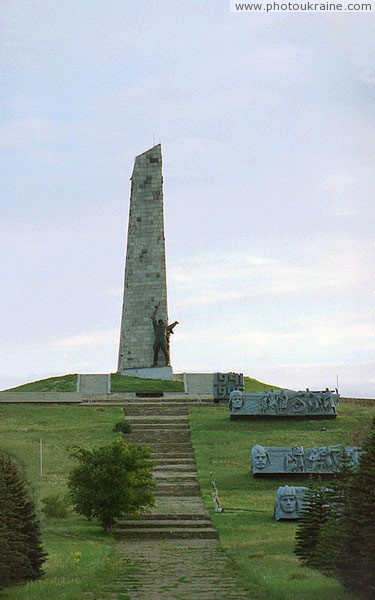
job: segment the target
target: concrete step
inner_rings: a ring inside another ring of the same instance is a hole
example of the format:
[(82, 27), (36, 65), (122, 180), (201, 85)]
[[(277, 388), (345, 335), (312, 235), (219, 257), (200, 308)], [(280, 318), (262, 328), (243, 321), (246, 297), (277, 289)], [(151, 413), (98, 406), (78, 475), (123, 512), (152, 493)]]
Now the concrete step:
[(163, 489), (172, 488), (172, 487), (177, 490), (180, 489), (195, 488), (199, 489), (198, 478), (182, 479), (181, 478), (174, 480), (169, 479), (171, 478), (164, 478), (156, 479), (155, 483), (157, 484), (157, 489), (159, 490)]
[(166, 467), (171, 467), (175, 465), (181, 467), (185, 467), (189, 470), (192, 469), (196, 469), (193, 455), (176, 456), (176, 457), (171, 454), (171, 458), (169, 462), (162, 462), (162, 458), (153, 456), (153, 458), (149, 460), (152, 461), (155, 469)]
[[(190, 431), (188, 427), (176, 424), (175, 426), (167, 425), (163, 426), (163, 425), (158, 426), (146, 424), (142, 425), (137, 425), (132, 427), (132, 431), (128, 435), (142, 439), (142, 437), (152, 433), (155, 442), (173, 442), (174, 438), (178, 442), (185, 442), (190, 441)], [(163, 439), (161, 435), (166, 437)]]
[(196, 468), (193, 463), (191, 466), (173, 463), (168, 465), (161, 465), (159, 464), (155, 466), (153, 470), (154, 474), (166, 475), (171, 474), (169, 475), (182, 474), (187, 474), (196, 473)]
[(159, 487), (162, 485), (172, 485), (180, 487), (184, 487), (188, 484), (198, 484), (198, 479), (197, 475), (192, 473), (188, 474), (184, 474), (178, 473), (173, 475), (167, 474), (169, 473), (164, 474), (154, 473), (153, 476), (155, 484)]
[(212, 525), (210, 518), (206, 512), (198, 513), (194, 513), (182, 512), (178, 514), (165, 513), (159, 512), (161, 513), (151, 513), (139, 515), (125, 515), (118, 523), (123, 523), (140, 522), (138, 521), (147, 522), (145, 521), (154, 522), (155, 520), (166, 521), (188, 521), (192, 522), (197, 521), (203, 521), (208, 522)]
[(164, 452), (179, 451), (184, 452), (193, 450), (192, 446), (189, 439), (181, 439), (179, 433), (180, 432), (173, 432), (168, 438), (164, 438), (160, 439), (161, 435), (151, 440), (153, 447), (159, 451)]
[(126, 402), (124, 408), (125, 413), (128, 408), (136, 406), (148, 408), (157, 406), (163, 408), (188, 408), (188, 406), (192, 401), (188, 399), (180, 399), (182, 398), (175, 399), (163, 397), (159, 398), (137, 398), (135, 397), (126, 399)]
[(146, 431), (155, 431), (155, 433), (162, 431), (188, 431), (189, 427), (187, 423), (167, 422), (154, 422), (156, 421), (148, 422), (143, 421), (135, 423), (130, 420), (128, 421), (133, 427), (132, 433), (138, 434), (138, 433)]
[(153, 475), (157, 478), (163, 480), (172, 480), (177, 479), (183, 481), (189, 480), (193, 478), (197, 480), (198, 479), (197, 474), (195, 470), (180, 470), (164, 469), (160, 470), (158, 469), (153, 469)]
[(174, 423), (189, 424), (189, 418), (184, 414), (180, 414), (162, 415), (161, 416), (159, 412), (155, 415), (151, 414), (131, 414), (126, 416), (126, 419), (135, 424), (142, 423), (163, 424)]
[(152, 447), (152, 460), (163, 459), (167, 459), (174, 460), (179, 459), (194, 460), (194, 453), (192, 449), (183, 451), (179, 450), (175, 450), (169, 447), (169, 448), (161, 451)]
[(190, 439), (190, 435), (188, 431), (172, 431), (168, 430), (155, 432), (155, 429), (150, 432), (146, 430), (144, 431), (138, 431), (135, 433), (126, 434), (126, 440), (137, 443), (143, 443), (152, 447), (153, 447), (157, 444), (164, 444), (168, 443), (169, 445), (174, 447), (178, 444), (187, 444)]
[(153, 490), (154, 497), (164, 496), (183, 497), (200, 496), (200, 490), (199, 486), (191, 486), (187, 487), (179, 486), (159, 486)]
[(116, 538), (144, 540), (147, 539), (213, 539), (218, 537), (216, 530), (212, 527), (182, 527), (171, 527), (169, 528), (159, 527), (150, 528), (136, 527), (128, 529), (117, 528), (113, 530), (114, 535)]
[(162, 470), (157, 469), (153, 469), (153, 475), (157, 478), (163, 480), (172, 480), (177, 479), (182, 481), (186, 481), (187, 479), (191, 480), (193, 478), (198, 479), (197, 475), (196, 470), (183, 470), (161, 469)]
[(151, 406), (147, 407), (139, 406), (132, 406), (123, 411), (125, 416), (143, 417), (155, 417), (164, 418), (168, 419), (174, 417), (185, 418), (189, 418), (189, 411), (187, 407), (169, 407)]
[[(179, 464), (184, 464), (186, 463), (180, 461), (189, 461), (193, 462), (194, 461), (194, 457), (193, 453), (176, 453), (170, 452), (172, 453), (169, 453), (170, 460), (172, 463)], [(159, 464), (159, 460), (165, 460), (162, 455), (158, 454), (160, 453), (154, 453), (156, 454), (152, 454), (152, 458), (150, 459), (155, 465), (162, 464), (163, 464), (161, 461)]]
[[(157, 467), (164, 467), (176, 465), (181, 466), (185, 466), (188, 468), (190, 467), (195, 469), (196, 467), (194, 458), (187, 457), (183, 457), (177, 458), (171, 457), (167, 458), (163, 457), (159, 457), (157, 461)], [(155, 462), (155, 459), (149, 459), (152, 460)]]
[(116, 525), (116, 529), (132, 529), (136, 528), (141, 529), (148, 529), (157, 528), (161, 529), (166, 528), (166, 529), (175, 528), (173, 529), (182, 528), (180, 529), (189, 528), (203, 528), (207, 527), (212, 528), (212, 524), (209, 518), (202, 519), (200, 518), (190, 519), (181, 519), (183, 518), (175, 519), (172, 518), (168, 519), (161, 519), (154, 516), (154, 519), (142, 520), (128, 520), (128, 519), (119, 521)]

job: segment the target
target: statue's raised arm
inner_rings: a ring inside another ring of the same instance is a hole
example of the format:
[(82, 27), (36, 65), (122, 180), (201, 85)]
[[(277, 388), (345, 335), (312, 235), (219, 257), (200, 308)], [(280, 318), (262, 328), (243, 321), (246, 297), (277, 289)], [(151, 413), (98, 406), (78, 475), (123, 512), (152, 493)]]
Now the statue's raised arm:
[(167, 332), (168, 334), (172, 334), (174, 333), (173, 330), (175, 326), (179, 324), (178, 320), (177, 322), (176, 320), (175, 322), (167, 326)]
[(158, 303), (158, 304), (154, 306), (154, 309), (151, 315), (151, 318), (154, 322), (156, 318), (156, 314), (159, 308), (160, 303)]

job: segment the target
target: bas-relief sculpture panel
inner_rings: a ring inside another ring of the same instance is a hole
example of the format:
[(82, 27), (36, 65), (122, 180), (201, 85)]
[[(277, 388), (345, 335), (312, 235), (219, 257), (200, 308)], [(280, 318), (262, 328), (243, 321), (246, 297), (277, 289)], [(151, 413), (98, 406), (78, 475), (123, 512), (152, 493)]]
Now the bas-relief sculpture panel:
[(244, 378), (243, 374), (232, 373), (214, 373), (213, 380), (213, 395), (215, 403), (224, 402), (228, 402), (229, 400), (230, 394), (233, 390), (242, 391), (244, 390)]
[[(256, 445), (251, 448), (251, 471), (254, 476), (271, 476), (277, 474), (335, 474), (340, 470), (342, 462), (343, 452), (343, 447), (338, 444), (304, 449), (303, 445), (296, 445), (289, 447), (266, 447), (262, 445)], [(349, 447), (344, 449), (348, 459), (348, 466), (354, 468), (358, 467), (361, 449), (357, 447)]]
[(264, 417), (283, 418), (288, 417), (329, 418), (336, 417), (336, 406), (340, 400), (337, 391), (333, 392), (327, 388), (323, 391), (310, 391), (308, 388), (304, 391), (296, 391), (285, 389), (276, 390), (272, 389), (266, 391), (254, 393), (245, 393), (240, 390), (235, 390), (230, 393), (229, 402), (229, 408), (230, 418), (233, 420), (241, 418)]

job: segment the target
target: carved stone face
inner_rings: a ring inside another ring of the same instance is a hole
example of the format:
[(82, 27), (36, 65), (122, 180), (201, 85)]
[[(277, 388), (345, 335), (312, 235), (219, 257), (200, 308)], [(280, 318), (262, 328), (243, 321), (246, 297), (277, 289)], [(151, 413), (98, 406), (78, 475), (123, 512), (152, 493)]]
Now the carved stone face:
[(281, 497), (280, 498), (280, 507), (283, 512), (289, 514), (295, 512), (297, 508), (296, 496), (290, 495), (286, 495)]
[(232, 391), (230, 395), (231, 406), (234, 408), (241, 408), (243, 405), (243, 395), (241, 391)]
[(252, 460), (254, 468), (261, 470), (267, 467), (268, 461), (268, 457), (266, 452), (264, 448), (260, 446), (253, 448), (252, 456)]

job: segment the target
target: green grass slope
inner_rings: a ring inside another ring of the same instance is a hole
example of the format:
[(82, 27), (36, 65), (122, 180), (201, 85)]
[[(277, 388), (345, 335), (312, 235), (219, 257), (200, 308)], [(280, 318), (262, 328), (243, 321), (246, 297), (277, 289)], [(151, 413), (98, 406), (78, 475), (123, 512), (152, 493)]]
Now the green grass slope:
[[(250, 448), (256, 443), (279, 446), (301, 443), (306, 447), (337, 443), (357, 445), (375, 412), (373, 407), (340, 403), (338, 419), (325, 423), (327, 430), (321, 431), (322, 421), (271, 421), (230, 421), (226, 405), (191, 405), (190, 423), (203, 497), (220, 535), (221, 542), (250, 591), (249, 596), (254, 600), (314, 600), (318, 597), (328, 600), (355, 600), (336, 581), (299, 565), (293, 552), (296, 523), (278, 523), (272, 518), (275, 489), (286, 480), (254, 479), (250, 474)], [(30, 482), (37, 505), (47, 495), (66, 492), (66, 479), (73, 462), (69, 457), (69, 450), (75, 445), (90, 447), (102, 445), (119, 438), (120, 434), (112, 431), (115, 423), (124, 417), (120, 407), (70, 406), (2, 406), (0, 410), (1, 432), (0, 448), (14, 455), (21, 463)], [(104, 584), (109, 584), (125, 566), (120, 562), (113, 539), (103, 534), (95, 521), (89, 522), (72, 513), (64, 520), (42, 518), (42, 536), (48, 556), (44, 579), (1, 591), (1, 597), (10, 600), (49, 600), (54, 597), (69, 600), (76, 600), (91, 591), (98, 597), (106, 597), (102, 591)], [(215, 515), (211, 495), (211, 471), (217, 484), (224, 513)], [(43, 468), (40, 474), (40, 439), (43, 447)]]
[[(184, 386), (182, 381), (170, 381), (155, 379), (145, 379), (134, 377), (123, 376), (116, 373), (111, 373), (111, 388), (112, 392), (135, 392), (141, 390), (161, 390), (167, 392), (184, 392)], [(62, 376), (58, 376), (27, 383), (5, 391), (11, 392), (75, 392), (77, 383), (77, 374), (69, 374)], [(245, 392), (254, 392), (277, 387), (266, 384), (249, 377), (244, 377)]]
[(68, 374), (68, 375), (52, 377), (49, 378), (23, 384), (14, 388), (11, 388), (4, 391), (11, 392), (75, 392), (77, 385), (77, 374)]
[[(143, 379), (134, 377), (122, 376), (116, 373), (111, 373), (111, 388), (112, 392), (133, 392), (139, 390), (156, 390), (183, 392), (184, 388), (182, 381), (171, 381), (148, 379)], [(6, 390), (10, 392), (75, 392), (77, 385), (77, 374), (70, 374), (68, 375), (53, 377), (28, 383)]]
[(250, 393), (257, 392), (273, 388), (274, 389), (279, 389), (279, 386), (272, 385), (263, 383), (255, 379), (251, 378), (247, 376), (244, 376), (244, 382), (245, 392)]
[[(274, 499), (278, 485), (294, 484), (286, 479), (254, 479), (250, 473), (250, 450), (253, 445), (258, 444), (269, 446), (288, 446), (296, 444), (312, 447), (338, 443), (349, 445), (358, 445), (375, 412), (373, 407), (340, 403), (336, 420), (324, 422), (327, 431), (321, 431), (323, 421), (234, 421), (228, 419), (228, 407), (224, 405), (190, 406), (190, 425), (203, 497), (218, 530), (223, 547), (236, 565), (251, 593), (250, 598), (262, 600), (315, 600), (319, 598), (326, 600), (347, 600), (354, 597), (347, 594), (338, 582), (306, 567), (301, 567), (293, 553), (296, 524), (292, 522), (276, 522), (273, 517)], [(220, 514), (214, 512), (214, 506), (211, 496), (211, 477), (215, 480), (224, 512)], [(308, 479), (294, 482), (295, 485), (308, 485)]]
[[(31, 485), (34, 498), (38, 507), (42, 498), (56, 493), (63, 494), (67, 492), (66, 479), (74, 462), (69, 456), (69, 450), (75, 445), (90, 447), (103, 445), (119, 438), (121, 434), (112, 431), (114, 424), (123, 418), (121, 407), (41, 406), (2, 406), (0, 408), (1, 430), (0, 449), (12, 454), (20, 462)], [(110, 536), (104, 534), (95, 521), (89, 522), (72, 512), (67, 519), (51, 519), (41, 516), (42, 538), (48, 557), (44, 566), (45, 576), (40, 580), (0, 591), (1, 598), (12, 600), (47, 600), (55, 599), (74, 600), (85, 597), (85, 591), (101, 595), (102, 583), (111, 581), (120, 567), (114, 541)], [(40, 439), (43, 451), (42, 474), (40, 470)]]
[(182, 381), (171, 381), (155, 379), (146, 379), (134, 377), (123, 376), (116, 373), (111, 373), (111, 388), (112, 392), (135, 392), (141, 390), (158, 390), (174, 392), (184, 392), (184, 385)]

